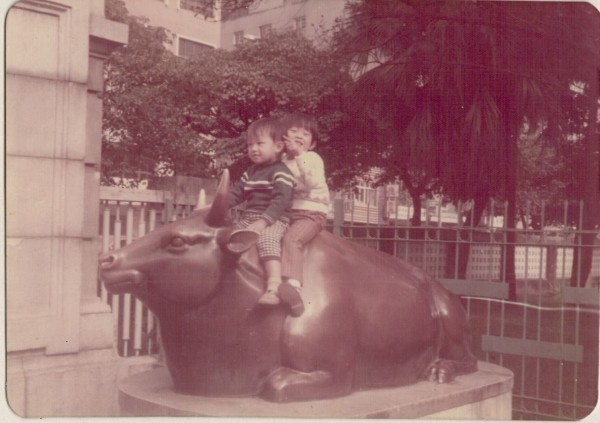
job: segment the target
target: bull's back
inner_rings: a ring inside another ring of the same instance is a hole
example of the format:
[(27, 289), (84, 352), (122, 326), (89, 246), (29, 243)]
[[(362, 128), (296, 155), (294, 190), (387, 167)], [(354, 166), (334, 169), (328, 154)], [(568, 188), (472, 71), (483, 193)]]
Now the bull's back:
[(322, 232), (307, 250), (305, 260), (305, 281), (306, 301), (311, 302), (312, 298), (316, 298), (319, 307), (341, 308), (339, 313), (354, 321), (361, 336), (358, 343), (377, 348), (378, 345), (388, 345), (396, 339), (399, 345), (405, 345), (405, 339), (415, 339), (416, 342), (429, 341), (437, 335), (438, 327), (433, 318), (435, 307), (432, 294), (434, 285), (438, 288), (444, 289), (437, 281), (420, 269), (402, 260), (392, 256), (334, 236), (326, 232)]
[(365, 292), (364, 287), (368, 287), (368, 295), (380, 295), (380, 289), (390, 285), (402, 291), (429, 289), (432, 284), (437, 284), (438, 282), (421, 269), (405, 261), (393, 256), (335, 236), (324, 231), (308, 246), (305, 256), (304, 272), (306, 280), (313, 279), (327, 280), (331, 284), (335, 284), (352, 291)]

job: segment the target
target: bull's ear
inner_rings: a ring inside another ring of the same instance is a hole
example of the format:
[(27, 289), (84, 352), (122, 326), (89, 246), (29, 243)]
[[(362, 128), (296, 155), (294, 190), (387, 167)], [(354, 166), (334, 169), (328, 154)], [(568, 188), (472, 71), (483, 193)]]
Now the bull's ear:
[(217, 235), (217, 241), (222, 248), (234, 254), (241, 254), (249, 249), (257, 243), (259, 238), (259, 233), (255, 231), (246, 229), (226, 229), (220, 230)]

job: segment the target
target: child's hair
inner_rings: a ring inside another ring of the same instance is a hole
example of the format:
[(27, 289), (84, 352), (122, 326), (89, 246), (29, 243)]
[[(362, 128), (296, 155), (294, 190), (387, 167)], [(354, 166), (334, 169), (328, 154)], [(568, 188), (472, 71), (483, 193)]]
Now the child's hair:
[(246, 136), (248, 140), (256, 139), (261, 134), (268, 134), (272, 138), (274, 142), (282, 141), (282, 128), (280, 119), (273, 117), (265, 117), (257, 120), (251, 123), (248, 128)]
[(281, 123), (282, 129), (284, 133), (291, 127), (295, 127), (307, 129), (311, 133), (312, 137), (312, 143), (316, 143), (319, 139), (317, 122), (315, 118), (311, 116), (304, 113), (295, 112), (297, 113), (290, 113), (286, 115), (281, 119)]

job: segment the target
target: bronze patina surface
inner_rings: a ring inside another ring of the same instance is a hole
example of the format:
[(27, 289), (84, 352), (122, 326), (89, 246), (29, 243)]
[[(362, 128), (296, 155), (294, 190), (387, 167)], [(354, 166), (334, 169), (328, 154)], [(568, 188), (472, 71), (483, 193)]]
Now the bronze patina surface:
[(307, 310), (299, 317), (289, 316), (283, 306), (261, 306), (256, 302), (264, 290), (264, 276), (254, 245), (257, 239), (256, 232), (232, 229), (227, 206), (229, 175), (225, 172), (212, 205), (196, 212), (190, 217), (161, 227), (121, 249), (100, 256), (102, 280), (110, 293), (130, 293), (142, 301), (157, 316), (167, 366), (177, 392), (195, 395), (233, 397), (257, 395), (276, 402), (298, 401), (343, 396), (355, 390), (411, 384), (425, 378), (441, 382), (451, 381), (456, 375), (476, 371), (476, 360), (470, 349), (470, 336), (467, 319), (459, 299), (424, 271), (397, 258), (342, 239), (324, 231), (307, 247), (305, 255), (305, 284), (301, 293)]

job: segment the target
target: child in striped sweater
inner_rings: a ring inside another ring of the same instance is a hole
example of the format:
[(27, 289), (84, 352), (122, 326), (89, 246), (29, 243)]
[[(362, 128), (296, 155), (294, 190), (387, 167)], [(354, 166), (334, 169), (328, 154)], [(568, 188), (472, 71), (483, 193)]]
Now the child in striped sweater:
[(236, 227), (250, 229), (259, 233), (258, 250), (260, 259), (267, 275), (267, 290), (257, 301), (261, 304), (277, 304), (281, 301), (278, 296), (278, 289), (281, 282), (281, 239), (288, 226), (289, 219), (287, 215), (291, 205), (294, 178), (289, 169), (280, 160), (284, 148), (278, 118), (264, 118), (254, 122), (249, 126), (247, 134), (247, 143), (248, 155), (253, 165), (245, 171), (241, 179), (232, 187), (229, 197), (229, 207), (233, 207), (246, 201), (246, 206), (240, 218), (236, 223)]

